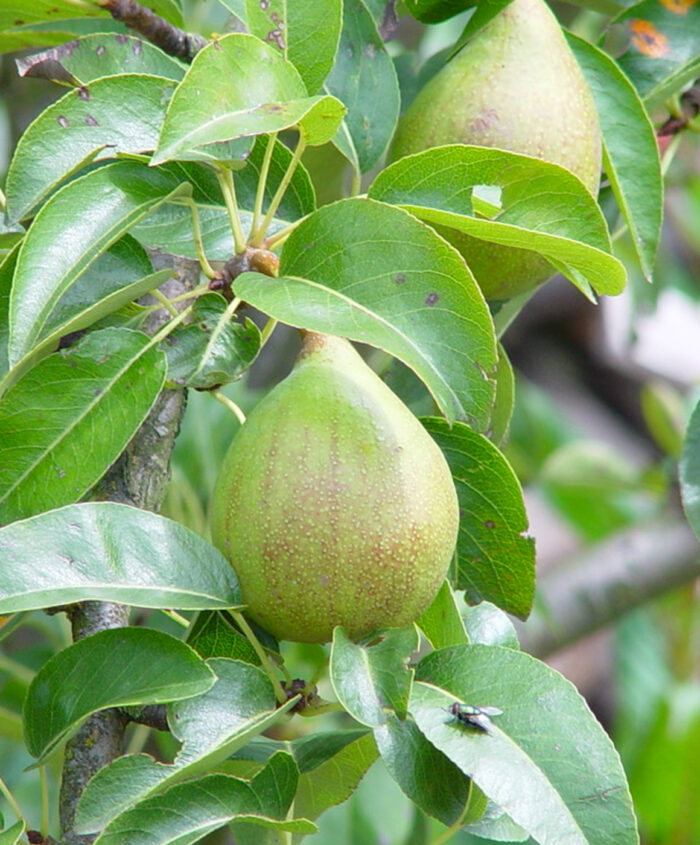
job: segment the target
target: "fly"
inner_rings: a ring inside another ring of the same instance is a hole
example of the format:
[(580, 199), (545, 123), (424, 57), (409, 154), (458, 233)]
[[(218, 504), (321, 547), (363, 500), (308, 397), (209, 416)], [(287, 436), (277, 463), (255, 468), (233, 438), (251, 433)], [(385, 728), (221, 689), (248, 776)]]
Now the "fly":
[(471, 706), (458, 702), (454, 702), (448, 709), (458, 722), (481, 731), (488, 733), (491, 723), (490, 716), (499, 716), (502, 712), (499, 708), (487, 706), (481, 707)]

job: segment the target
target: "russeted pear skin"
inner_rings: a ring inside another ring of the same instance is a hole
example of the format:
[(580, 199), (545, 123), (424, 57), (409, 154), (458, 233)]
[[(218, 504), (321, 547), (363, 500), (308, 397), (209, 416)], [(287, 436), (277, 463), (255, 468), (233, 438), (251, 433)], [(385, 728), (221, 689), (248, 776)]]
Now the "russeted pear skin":
[[(459, 143), (491, 147), (529, 155), (564, 166), (578, 176), (593, 194), (597, 193), (601, 155), (601, 136), (594, 100), (557, 21), (544, 0), (514, 0), (423, 87), (400, 122), (391, 155), (393, 160), (437, 146)], [(452, 230), (438, 229), (463, 254), (488, 300), (503, 300), (528, 290), (552, 276), (555, 270), (546, 260), (529, 251), (489, 243)]]
[(408, 625), (430, 604), (444, 578), (455, 550), (459, 518), (458, 502), (450, 471), (441, 451), (410, 411), (368, 366), (346, 339), (306, 332), (294, 370), (259, 403), (235, 437), (223, 463), (213, 496), (212, 539), (236, 570), (248, 615), (279, 639), (315, 643), (329, 642), (335, 625), (342, 625), (350, 637), (356, 640), (381, 628)]

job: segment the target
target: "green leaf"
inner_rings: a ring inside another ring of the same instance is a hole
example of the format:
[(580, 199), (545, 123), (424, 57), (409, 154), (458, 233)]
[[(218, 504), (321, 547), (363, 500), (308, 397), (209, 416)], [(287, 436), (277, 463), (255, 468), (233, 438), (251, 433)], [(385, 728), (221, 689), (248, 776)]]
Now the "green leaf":
[(166, 369), (164, 356), (144, 334), (124, 329), (108, 329), (88, 334), (75, 346), (50, 356), (27, 373), (3, 398), (0, 409), (0, 522), (8, 522), (77, 501), (94, 485), (120, 454), (148, 414), (164, 383)]
[(444, 648), (449, 646), (468, 643), (469, 639), (462, 619), (459, 612), (456, 599), (449, 581), (445, 580), (438, 593), (430, 605), (419, 618), (416, 623), (434, 649)]
[(450, 466), (458, 495), (460, 508), (460, 524), (457, 547), (456, 588), (465, 589), (471, 603), (487, 599), (501, 608), (522, 618), (527, 617), (533, 601), (535, 576), (534, 541), (523, 534), (528, 526), (521, 487), (513, 470), (498, 449), (483, 436), (458, 422), (450, 429), (446, 422), (438, 418), (423, 419), (425, 427), (441, 448)]
[[(555, 164), (530, 157), (497, 149), (462, 145), (447, 145), (405, 157), (392, 164), (378, 175), (368, 192), (370, 197), (403, 207), (427, 222), (451, 228), (483, 240), (537, 252), (557, 265), (587, 295), (589, 283), (601, 294), (618, 294), (624, 289), (626, 278), (624, 266), (612, 255), (610, 239), (602, 212), (584, 184), (568, 170)], [(472, 190), (480, 185), (500, 189), (500, 208), (476, 201)], [(489, 219), (476, 213), (482, 210), (489, 213)]]
[(268, 827), (300, 834), (314, 833), (317, 826), (305, 819), (275, 820), (265, 816), (260, 810), (260, 800), (249, 784), (236, 778), (221, 774), (213, 774), (192, 782), (175, 786), (163, 795), (153, 796), (115, 820), (95, 841), (96, 845), (186, 845), (200, 841), (207, 834), (234, 820), (241, 819)]
[(505, 613), (490, 602), (480, 602), (479, 604), (467, 608), (464, 617), (464, 622), (470, 642), (486, 645), (497, 645), (516, 649), (520, 648), (518, 637), (514, 626), (510, 619)]
[(689, 523), (696, 535), (700, 538), (700, 402), (698, 402), (691, 416), (687, 429), (679, 467), (681, 494), (684, 510)]
[(223, 658), (213, 658), (206, 662), (218, 677), (216, 683), (205, 693), (168, 707), (168, 721), (174, 736), (183, 744), (172, 765), (159, 763), (147, 754), (122, 756), (103, 768), (93, 777), (80, 800), (76, 825), (80, 833), (99, 831), (130, 808), (177, 782), (209, 770), (275, 723), (297, 702), (295, 698), (278, 708), (270, 680), (262, 670), (245, 662)]
[[(0, 29), (40, 22), (54, 21), (74, 17), (77, 11), (74, 0), (30, 0), (9, 0), (0, 7)], [(81, 11), (86, 17), (100, 17), (106, 14), (98, 5), (86, 4)]]
[(629, 41), (629, 47), (616, 61), (631, 80), (643, 98), (652, 104), (656, 104), (681, 90), (683, 86), (700, 73), (700, 6), (692, 0), (679, 0), (675, 2), (658, 2), (654, 0), (643, 0), (621, 14), (612, 22), (624, 25)]
[(363, 646), (351, 642), (341, 627), (335, 627), (330, 660), (330, 675), (333, 688), (338, 699), (352, 717), (363, 724), (373, 727), (386, 723), (388, 710), (393, 710), (401, 718), (405, 717), (412, 680), (412, 672), (407, 667), (408, 659), (418, 646), (418, 636), (414, 625), (403, 628), (387, 629), (377, 635), (378, 642)]
[(332, 67), (338, 46), (343, 10), (341, 0), (298, 0), (290, 3), (285, 0), (273, 0), (263, 5), (258, 0), (245, 0), (246, 19), (250, 33), (271, 44), (297, 69), (310, 94), (316, 93)]
[(476, 5), (477, 0), (405, 0), (406, 10), (418, 20), (424, 23), (438, 23), (448, 19), (458, 14), (463, 11)]
[(12, 223), (25, 217), (69, 176), (91, 161), (114, 158), (120, 153), (141, 153), (155, 148), (167, 103), (177, 83), (161, 77), (131, 74), (104, 78), (70, 91), (42, 112), (25, 131), (16, 147), (7, 176), (7, 204), (8, 218)]
[(19, 820), (10, 827), (0, 832), (0, 845), (16, 845), (19, 841), (20, 837), (24, 834), (26, 827), (24, 820)]
[(247, 317), (243, 323), (233, 321), (227, 310), (228, 305), (221, 295), (214, 293), (202, 295), (196, 302), (192, 314), (194, 321), (173, 331), (163, 343), (168, 363), (168, 380), (178, 385), (203, 389), (211, 389), (235, 380), (241, 377), (256, 357), (260, 347), (261, 336), (258, 327)]
[(52, 657), (37, 674), (30, 685), (25, 702), (23, 715), (26, 746), (30, 753), (42, 761), (74, 732), (86, 717), (103, 708), (164, 702), (196, 696), (211, 688), (215, 681), (215, 675), (190, 647), (172, 636), (147, 628), (122, 628), (102, 631), (75, 643)]
[(16, 244), (0, 263), (0, 382), (9, 368), (8, 353), (9, 329), (9, 305), (13, 279), (15, 271), (20, 244)]
[(111, 502), (92, 502), (65, 507), (6, 526), (0, 530), (0, 551), (3, 560), (12, 562), (12, 566), (4, 566), (0, 574), (0, 613), (11, 613), (91, 600), (107, 601), (152, 608), (178, 608), (192, 610), (241, 606), (237, 581), (230, 565), (217, 550), (185, 527), (150, 512)]
[(64, 186), (46, 203), (32, 223), (19, 254), (10, 304), (9, 360), (13, 366), (29, 353), (44, 330), (47, 321), (57, 302), (93, 262), (139, 220), (168, 199), (188, 191), (190, 186), (179, 184), (174, 177), (137, 163), (124, 161), (111, 164), (89, 173)]
[(331, 138), (340, 122), (344, 110), (340, 102), (329, 96), (307, 97), (304, 83), (294, 67), (283, 59), (274, 48), (247, 34), (235, 33), (217, 40), (199, 52), (171, 100), (153, 163), (161, 163), (170, 159), (217, 158), (214, 151), (201, 148), (250, 136), (275, 132), (296, 126), (303, 129), (306, 140), (310, 145), (323, 144)]
[(490, 379), (496, 364), (496, 346), (491, 318), (477, 286), (457, 252), (430, 229), (405, 212), (371, 200), (355, 198), (321, 208), (301, 224), (288, 238), (282, 253), (279, 280), (246, 272), (235, 281), (236, 295), (281, 321), (310, 330), (335, 334), (383, 348), (409, 366), (424, 381), (448, 419), (464, 418), (480, 428), (486, 427), (493, 399), (494, 384)]
[(400, 109), (400, 96), (396, 71), (377, 29), (375, 21), (362, 0), (343, 0), (343, 26), (336, 60), (325, 89), (340, 100), (348, 109), (334, 142), (342, 153), (363, 173), (369, 171), (384, 153), (394, 132)]
[(501, 446), (507, 436), (515, 402), (515, 382), (513, 369), (506, 352), (501, 343), (498, 343), (498, 362), (496, 376), (496, 394), (489, 424), (488, 437), (497, 446)]
[[(417, 665), (410, 710), (422, 732), (518, 824), (542, 845), (613, 845), (638, 845), (638, 837), (628, 788), (617, 751), (574, 687), (556, 672), (523, 652), (495, 646), (467, 645), (430, 653)], [(457, 721), (445, 710), (456, 700), (476, 707), (495, 706), (504, 712), (493, 717), (487, 731), (479, 731)]]
[(458, 767), (425, 738), (412, 719), (400, 721), (391, 713), (384, 724), (373, 729), (378, 749), (389, 772), (408, 797), (427, 814), (438, 819), (444, 824), (449, 826), (462, 816), (468, 804), (470, 793), (470, 781)]
[(650, 282), (661, 233), (663, 202), (663, 184), (658, 146), (651, 121), (633, 86), (614, 61), (604, 53), (581, 38), (568, 34), (568, 42), (581, 67), (597, 107), (603, 138), (603, 164), (618, 204), (629, 229), (632, 242), (645, 277)]
[(241, 634), (228, 620), (226, 616), (218, 611), (212, 610), (199, 613), (187, 633), (186, 642), (204, 659), (212, 657), (223, 657), (239, 660), (259, 666), (261, 662), (259, 657), (246, 637)]
[(295, 811), (304, 818), (315, 819), (327, 809), (342, 803), (349, 798), (367, 771), (377, 758), (377, 748), (371, 732), (361, 731), (340, 731), (333, 733), (316, 734), (302, 739), (291, 745), (301, 773), (295, 803)]
[[(57, 83), (75, 86), (85, 85), (98, 78), (126, 74), (146, 74), (179, 81), (184, 75), (186, 67), (151, 43), (136, 37), (110, 33), (93, 33), (38, 53), (17, 59), (17, 68), (20, 76), (48, 79)], [(136, 111), (131, 119), (141, 116)]]

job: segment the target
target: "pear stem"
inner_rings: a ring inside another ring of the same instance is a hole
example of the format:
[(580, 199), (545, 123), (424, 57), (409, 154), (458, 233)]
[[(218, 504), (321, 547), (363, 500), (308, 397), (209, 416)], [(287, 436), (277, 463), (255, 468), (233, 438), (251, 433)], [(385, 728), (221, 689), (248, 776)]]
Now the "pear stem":
[(263, 647), (245, 618), (239, 611), (230, 610), (229, 613), (248, 639), (260, 660), (264, 669), (271, 681), (279, 704), (284, 704), (287, 700), (287, 696), (280, 682), (275, 673), (271, 663)]
[(235, 415), (241, 425), (245, 424), (246, 420), (245, 415), (239, 406), (219, 390), (213, 390), (215, 391), (210, 391), (212, 396)]

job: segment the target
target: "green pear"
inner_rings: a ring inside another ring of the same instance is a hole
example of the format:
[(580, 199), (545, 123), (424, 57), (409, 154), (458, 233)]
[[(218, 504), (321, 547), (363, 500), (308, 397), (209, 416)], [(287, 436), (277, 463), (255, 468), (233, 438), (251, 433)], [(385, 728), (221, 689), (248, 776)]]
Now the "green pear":
[[(594, 195), (598, 190), (601, 153), (601, 137), (595, 105), (585, 79), (554, 15), (543, 0), (514, 0), (424, 86), (402, 119), (392, 148), (393, 160), (436, 146), (459, 143), (498, 148), (537, 157), (564, 166), (578, 176)], [(488, 300), (504, 300), (529, 290), (557, 272), (547, 261), (529, 250), (506, 247), (477, 239), (452, 230), (438, 230), (461, 251)]]
[(307, 332), (292, 372), (259, 403), (236, 435), (222, 465), (214, 492), (211, 524), (213, 541), (236, 570), (249, 616), (280, 639), (316, 643), (329, 642), (335, 625), (342, 625), (350, 637), (356, 640), (378, 629), (409, 624), (429, 605), (444, 579), (455, 550), (459, 518), (457, 497), (450, 470), (438, 446), (399, 398), (375, 374), (345, 339)]

